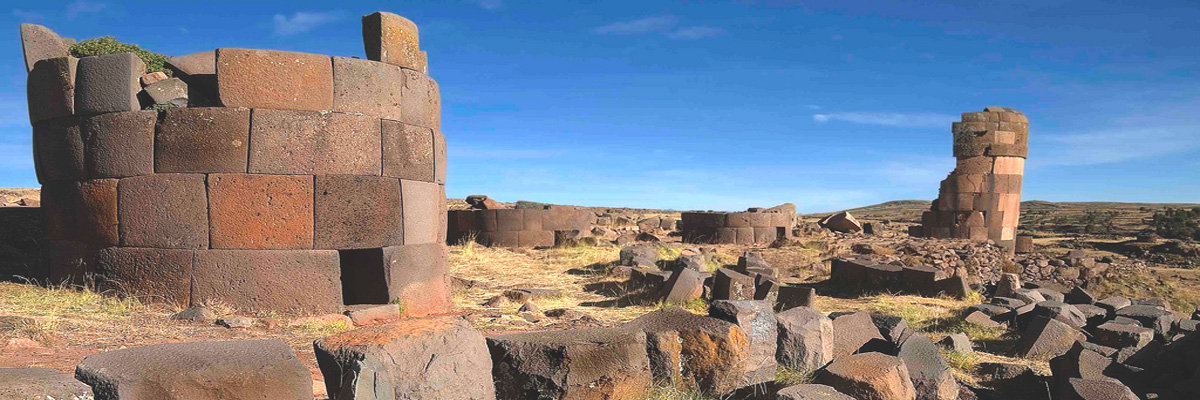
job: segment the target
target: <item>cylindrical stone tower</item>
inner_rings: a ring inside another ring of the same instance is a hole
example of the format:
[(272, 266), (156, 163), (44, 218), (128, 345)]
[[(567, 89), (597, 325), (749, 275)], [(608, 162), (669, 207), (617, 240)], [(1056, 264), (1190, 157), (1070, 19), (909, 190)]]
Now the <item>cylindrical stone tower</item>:
[(1025, 159), (1028, 154), (1029, 123), (1026, 117), (1018, 111), (1001, 107), (987, 107), (981, 112), (962, 113), (962, 121), (953, 123), (953, 153), (957, 160), (957, 166), (941, 184), (938, 197), (922, 219), (922, 234), (927, 237), (990, 240), (1012, 250), (1019, 220), (1020, 198)]
[(27, 59), (34, 58), (28, 82), (35, 160), (46, 216), (46, 266), (53, 281), (94, 279), (98, 287), (180, 304), (224, 303), (238, 308), (334, 312), (346, 305), (399, 302), (408, 315), (448, 312), (451, 306), (445, 238), (445, 141), (440, 129), (440, 101), (437, 83), (426, 75), (425, 53), (419, 50), (416, 25), (394, 14), (376, 13), (362, 18), (367, 59), (279, 51), (227, 48), (170, 59), (167, 65), (186, 88), (186, 108), (157, 104), (142, 62), (132, 52), (75, 59), (66, 54), (66, 42), (43, 27), (22, 28)]

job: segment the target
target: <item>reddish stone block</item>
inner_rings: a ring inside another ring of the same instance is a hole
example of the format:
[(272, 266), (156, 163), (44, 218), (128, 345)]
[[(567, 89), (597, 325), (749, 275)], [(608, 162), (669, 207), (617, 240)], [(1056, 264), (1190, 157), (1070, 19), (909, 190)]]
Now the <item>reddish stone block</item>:
[(207, 178), (210, 215), (211, 247), (225, 249), (311, 249), (313, 245), (313, 178), (308, 176), (231, 174), (212, 174)]
[(165, 66), (174, 72), (174, 76), (184, 81), (187, 85), (188, 103), (189, 107), (199, 107), (220, 106), (217, 93), (217, 85), (215, 51), (207, 51), (182, 56), (172, 57), (165, 62)]
[(497, 231), (497, 215), (496, 210), (480, 210), (478, 211), (474, 211), (476, 218), (475, 226), (477, 230), (484, 231)]
[(118, 183), (118, 211), (120, 242), (122, 246), (162, 248), (207, 248), (209, 244), (208, 202), (205, 189), (205, 176), (198, 174), (154, 174), (120, 179)]
[(88, 176), (92, 178), (117, 178), (150, 174), (154, 173), (154, 142), (157, 113), (153, 111), (135, 111), (131, 112), (109, 113), (84, 118), (82, 132), (87, 139), (85, 155)]
[(403, 243), (403, 222), (402, 217), (400, 183), (397, 179), (373, 176), (341, 175), (318, 175), (315, 179), (315, 208), (314, 247), (320, 249), (351, 249), (374, 248)]
[(33, 124), (33, 139), (35, 169), (40, 183), (69, 180), (81, 180), (85, 175), (85, 148), (78, 117), (64, 117), (44, 121)]
[(70, 116), (74, 114), (75, 81), (77, 70), (78, 59), (71, 57), (56, 57), (38, 61), (33, 66), (27, 78), (27, 93), (28, 107), (31, 123), (53, 118)]
[(1010, 174), (998, 174), (993, 176), (994, 186), (993, 188), (994, 192), (1002, 194), (1019, 194), (1021, 191), (1022, 179), (1022, 175)]
[(398, 66), (380, 62), (343, 57), (333, 57), (333, 110), (339, 112), (358, 113), (390, 120), (402, 120), (402, 93), (405, 77), (403, 70)]
[(518, 243), (519, 247), (551, 247), (555, 245), (555, 234), (553, 231), (541, 230), (524, 230), (518, 232)]
[(380, 126), (379, 119), (362, 115), (310, 111), (254, 109), (250, 134), (249, 172), (273, 174), (331, 174), (380, 175)]
[(433, 133), (431, 129), (383, 119), (382, 125), (383, 147), (383, 175), (398, 178), (428, 182), (435, 182), (435, 161)]
[(725, 226), (732, 227), (749, 227), (753, 226), (751, 220), (751, 213), (739, 212), (735, 213), (730, 213), (726, 215), (726, 219)]
[(955, 174), (984, 174), (992, 172), (994, 158), (983, 156), (976, 156), (957, 160), (957, 165), (954, 171)]
[(25, 64), (28, 72), (35, 69), (36, 63), (42, 60), (69, 56), (69, 47), (75, 43), (74, 39), (61, 37), (45, 26), (26, 23), (21, 23), (19, 28)]
[(407, 180), (401, 180), (404, 226), (403, 231), (406, 245), (416, 244), (439, 243), (438, 232), (440, 224), (440, 220), (445, 218), (445, 210), (438, 208), (444, 195), (439, 185), (432, 183)]
[(765, 213), (755, 212), (757, 213), (746, 213), (751, 227), (767, 227), (772, 225), (771, 214)]
[(495, 210), (497, 222), (496, 227), (496, 231), (520, 231), (524, 226), (524, 221), (525, 215), (523, 209), (501, 209)]
[(156, 133), (155, 150), (155, 169), (157, 173), (170, 172), (247, 172), (247, 147), (250, 128), (250, 110), (234, 108), (174, 108), (166, 111), (163, 120), (159, 125)]
[(129, 52), (86, 57), (79, 60), (76, 75), (75, 98), (74, 102), (76, 114), (85, 115), (111, 112), (136, 111), (142, 109), (136, 95), (141, 90), (140, 77), (145, 74), (145, 65), (137, 55)]
[(431, 78), (415, 71), (404, 70), (406, 76), (402, 92), (402, 122), (413, 125), (440, 130), (440, 93), (437, 83)]
[(776, 228), (772, 227), (755, 227), (751, 229), (753, 229), (755, 238), (755, 243), (771, 243), (775, 241), (778, 237), (777, 233)]
[(544, 230), (544, 221), (546, 217), (547, 211), (543, 209), (542, 210), (536, 209), (523, 209), (523, 223), (520, 230), (531, 231), (539, 231)]
[(294, 52), (229, 48), (216, 49), (217, 80), (220, 103), (227, 107), (241, 107), (298, 110), (331, 110), (333, 103), (333, 80), (332, 63), (329, 56)]
[(520, 247), (519, 231), (482, 231), (478, 233), (478, 242), (489, 247)]
[(99, 250), (96, 255), (97, 286), (101, 290), (110, 290), (142, 297), (143, 301), (152, 302), (165, 302), (182, 306), (192, 305), (191, 298), (193, 259), (195, 250), (124, 247), (110, 247)]
[(396, 14), (384, 12), (377, 12), (362, 17), (362, 29), (365, 51), (368, 59), (395, 65), (409, 69), (422, 72), (426, 71), (424, 54), (419, 50), (419, 37), (417, 25), (409, 20)]
[(440, 130), (433, 131), (434, 151), (434, 157), (435, 183), (442, 184), (446, 184), (447, 162), (447, 147), (445, 137)]
[(755, 244), (754, 228), (750, 227), (737, 227), (736, 230), (736, 244)]
[(117, 203), (118, 205), (118, 179), (97, 179), (78, 183), (77, 187), (79, 200), (77, 222), (78, 233), (77, 240), (100, 245), (117, 245), (119, 241)]
[(728, 243), (732, 244), (737, 242), (737, 228), (729, 228), (725, 227), (723, 228), (717, 228), (716, 235), (716, 243)]
[(384, 247), (383, 252), (386, 262), (389, 295), (391, 299), (398, 299), (405, 315), (412, 316), (422, 316), (449, 312), (451, 308), (448, 259), (444, 245), (435, 243)]
[(241, 310), (284, 310), (310, 312), (337, 312), (343, 306), (338, 253), (332, 250), (200, 250), (195, 253), (193, 268), (194, 290), (193, 301), (198, 304), (213, 302), (230, 305)]

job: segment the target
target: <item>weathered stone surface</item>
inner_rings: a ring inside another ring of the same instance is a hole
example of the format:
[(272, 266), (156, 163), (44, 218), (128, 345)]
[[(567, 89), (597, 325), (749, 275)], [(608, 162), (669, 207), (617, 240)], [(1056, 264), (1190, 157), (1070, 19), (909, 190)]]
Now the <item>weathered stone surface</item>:
[(1021, 338), (1014, 350), (1015, 355), (1021, 357), (1056, 356), (1065, 353), (1077, 340), (1081, 340), (1084, 336), (1079, 331), (1060, 321), (1042, 316), (1033, 318), (1022, 334)]
[(1074, 287), (1064, 297), (1065, 302), (1069, 304), (1085, 304), (1090, 305), (1096, 302), (1096, 297), (1086, 290), (1080, 287)]
[(796, 307), (812, 307), (816, 296), (815, 288), (810, 287), (787, 285), (781, 285), (778, 289), (778, 294), (776, 299), (775, 308), (777, 312), (784, 311)]
[(897, 357), (902, 360), (909, 373), (916, 394), (916, 398), (924, 400), (957, 400), (959, 391), (959, 386), (950, 369), (943, 358), (939, 349), (930, 339), (922, 334), (912, 334), (898, 348)]
[(88, 178), (118, 178), (141, 175), (154, 174), (154, 153), (155, 125), (157, 121), (157, 113), (152, 110), (101, 114), (83, 119), (82, 131), (86, 140), (85, 158)]
[(286, 250), (268, 251), (246, 250), (201, 250), (196, 252), (192, 271), (193, 288), (192, 301), (197, 304), (219, 303), (233, 306), (240, 310), (288, 310), (308, 312), (336, 312), (343, 304), (337, 252), (330, 250)]
[(817, 223), (824, 228), (837, 232), (848, 233), (856, 233), (862, 231), (862, 226), (849, 212), (841, 212), (824, 218)]
[(915, 400), (916, 393), (907, 368), (900, 359), (880, 353), (870, 352), (836, 359), (817, 375), (816, 382), (830, 386), (839, 392), (861, 400)]
[(338, 112), (359, 113), (394, 121), (402, 120), (402, 89), (404, 85), (405, 75), (401, 67), (381, 62), (334, 56), (333, 61), (333, 110)]
[(1109, 322), (1098, 326), (1094, 331), (1094, 341), (1099, 344), (1115, 348), (1120, 348), (1131, 347), (1139, 349), (1147, 345), (1153, 340), (1155, 331), (1152, 329), (1137, 325), (1124, 324), (1113, 322)]
[(110, 351), (86, 357), (76, 368), (75, 377), (91, 386), (97, 399), (177, 399), (202, 400), (263, 398), (280, 399), (299, 399), (312, 397), (312, 380), (308, 369), (287, 345), (277, 340), (253, 340), (249, 341), (216, 341), (161, 344)]
[(0, 398), (5, 399), (21, 400), (30, 399), (35, 400), (66, 399), (92, 397), (92, 391), (89, 386), (77, 380), (69, 374), (65, 374), (48, 368), (0, 368)]
[(250, 123), (250, 110), (235, 108), (175, 108), (167, 110), (157, 129), (155, 144), (155, 169), (157, 173), (172, 172), (195, 172), (210, 173), (219, 172), (242, 173), (247, 172), (248, 150)]
[(76, 73), (75, 98), (74, 102), (76, 114), (85, 115), (110, 112), (133, 111), (142, 109), (136, 95), (141, 89), (140, 78), (145, 72), (145, 64), (133, 53), (117, 53), (104, 55), (85, 57), (79, 60)]
[(883, 337), (889, 342), (893, 344), (899, 344), (904, 342), (908, 336), (915, 332), (910, 330), (906, 320), (903, 317), (879, 314), (871, 314), (872, 322), (878, 329)]
[(437, 83), (431, 78), (415, 71), (404, 70), (406, 76), (402, 92), (402, 123), (440, 130), (441, 111), (440, 92)]
[(790, 386), (780, 390), (776, 395), (778, 400), (856, 400), (853, 398), (843, 394), (828, 386), (817, 384), (802, 384), (798, 385)]
[(343, 175), (318, 175), (315, 179), (314, 228), (315, 248), (328, 249), (350, 249), (371, 248), (403, 244), (403, 225), (401, 204), (400, 181), (391, 178), (375, 176)]
[(704, 292), (704, 275), (695, 269), (687, 268), (678, 268), (672, 274), (662, 288), (662, 300), (667, 303), (685, 303), (700, 298)]
[(646, 349), (646, 337), (642, 331), (628, 328), (600, 328), (595, 329), (509, 334), (487, 338), (493, 365), (492, 373), (496, 383), (497, 398), (502, 400), (535, 398), (580, 399), (606, 398), (611, 399), (637, 398), (646, 392), (651, 383), (651, 375)]
[(102, 290), (113, 290), (129, 294), (137, 295), (149, 302), (161, 302), (179, 305), (191, 305), (191, 280), (194, 254), (193, 250), (122, 247), (109, 247), (98, 251), (96, 257), (97, 286)]
[(1086, 325), (1086, 317), (1078, 309), (1071, 305), (1052, 300), (1048, 300), (1036, 304), (1032, 314), (1034, 316), (1043, 316), (1061, 321), (1069, 325), (1074, 328), (1079, 329)]
[(432, 130), (428, 128), (404, 124), (399, 122), (384, 120), (382, 125), (383, 143), (383, 175), (399, 178), (428, 182), (435, 182), (434, 144)]
[(439, 237), (440, 227), (445, 217), (445, 210), (441, 205), (445, 198), (444, 193), (444, 188), (434, 183), (408, 180), (401, 180), (404, 227), (404, 244), (441, 243), (445, 236)]
[(366, 55), (369, 60), (378, 61), (398, 66), (423, 73), (427, 73), (426, 56), (419, 48), (419, 37), (417, 25), (409, 20), (396, 14), (385, 12), (377, 12), (362, 17), (362, 30)]
[(1016, 274), (1012, 273), (1003, 273), (1000, 278), (995, 294), (995, 297), (1011, 297), (1021, 289), (1020, 277)]
[(654, 267), (659, 259), (660, 255), (656, 246), (651, 244), (638, 244), (622, 248), (619, 253), (619, 264), (626, 266), (637, 266)]
[(211, 248), (238, 249), (311, 249), (313, 245), (313, 181), (311, 177), (300, 176), (236, 174), (213, 174), (208, 177), (209, 218), (211, 222)]
[(1119, 382), (1112, 380), (1102, 380), (1071, 378), (1068, 382), (1068, 390), (1066, 399), (1073, 400), (1137, 400), (1138, 398), (1129, 388)]
[(78, 59), (67, 56), (61, 56), (38, 61), (33, 66), (27, 78), (27, 96), (30, 121), (34, 123), (48, 119), (69, 116), (75, 114), (75, 80), (77, 72)]
[(648, 313), (623, 326), (644, 331), (647, 336), (647, 351), (654, 379), (677, 383), (684, 387), (694, 387), (704, 393), (713, 394), (723, 394), (744, 386), (743, 378), (749, 361), (750, 344), (743, 330), (734, 324), (714, 318), (697, 315), (678, 308), (673, 307)]
[(76, 228), (74, 239), (82, 241), (86, 243), (100, 245), (115, 245), (119, 243), (118, 219), (118, 181), (114, 179), (97, 179), (79, 182), (77, 186), (79, 203), (76, 209), (79, 214), (75, 220)]
[(747, 360), (748, 364), (745, 373), (744, 385), (752, 385), (767, 382), (773, 380), (776, 367), (776, 354), (778, 333), (775, 316), (771, 304), (762, 301), (746, 300), (715, 300), (710, 303), (708, 316), (736, 324), (743, 330), (749, 342), (750, 352)]
[(838, 315), (831, 315), (834, 331), (834, 351), (833, 356), (834, 360), (856, 353), (871, 340), (885, 340), (873, 322), (871, 316), (864, 312), (858, 312)]
[(421, 316), (446, 313), (451, 310), (451, 285), (449, 281), (449, 267), (447, 250), (441, 242), (420, 244), (408, 244), (401, 246), (391, 246), (383, 248), (383, 254), (388, 285), (388, 298), (400, 300), (406, 316)]
[(33, 123), (33, 131), (34, 163), (39, 182), (43, 183), (71, 180), (80, 180), (86, 176), (84, 140), (81, 131), (80, 119), (73, 117), (64, 117)]
[(411, 319), (389, 324), (357, 329), (317, 340), (313, 345), (330, 398), (364, 400), (410, 398), (490, 400), (496, 397), (491, 373), (492, 365), (485, 338), (462, 319), (453, 317)]
[(162, 71), (155, 71), (144, 74), (140, 79), (143, 86), (147, 86), (159, 82), (163, 81), (168, 79), (168, 75)]
[(229, 107), (240, 107), (294, 110), (330, 110), (333, 105), (333, 80), (332, 63), (329, 56), (294, 52), (230, 48), (218, 48), (216, 52), (218, 94), (222, 105)]
[(152, 104), (159, 105), (166, 105), (174, 107), (187, 107), (188, 103), (188, 86), (184, 81), (178, 78), (170, 78), (164, 80), (158, 81), (148, 85), (143, 89)]
[(1116, 311), (1116, 316), (1130, 318), (1138, 321), (1142, 326), (1153, 329), (1159, 335), (1164, 336), (1168, 335), (1173, 322), (1172, 313), (1155, 306), (1134, 304), (1120, 309)]
[(815, 371), (832, 361), (834, 352), (834, 330), (832, 320), (819, 312), (810, 308), (801, 306), (791, 308), (776, 315), (778, 338), (777, 342), (776, 359), (779, 363), (790, 368), (806, 371)]
[(197, 174), (155, 174), (121, 179), (118, 183), (118, 211), (120, 239), (121, 246), (167, 248), (207, 248), (209, 244), (209, 232), (208, 203), (205, 186), (205, 176)]
[(948, 336), (938, 343), (940, 345), (949, 350), (963, 354), (974, 353), (973, 345), (969, 338), (964, 333), (956, 333)]
[(712, 300), (753, 300), (756, 290), (754, 278), (726, 268), (720, 268), (715, 272), (712, 288)]
[(27, 23), (21, 23), (19, 28), (25, 64), (28, 71), (32, 71), (38, 61), (68, 56), (70, 46), (75, 43), (74, 39), (61, 37), (45, 26)]
[(445, 135), (439, 130), (433, 130), (434, 146), (435, 181), (435, 182), (444, 185), (446, 182), (447, 166), (447, 147)]
[(347, 305), (343, 314), (349, 318), (354, 326), (360, 327), (378, 325), (396, 321), (403, 317), (399, 304), (389, 303), (387, 304), (355, 304)]
[(171, 320), (206, 323), (212, 323), (217, 319), (217, 315), (211, 310), (207, 308), (197, 306), (193, 306), (169, 316)]
[(250, 136), (249, 172), (272, 174), (334, 174), (379, 175), (381, 151), (380, 134), (380, 119), (356, 114), (287, 110), (254, 109)]
[(215, 51), (208, 51), (169, 58), (163, 65), (173, 71), (175, 77), (182, 79), (187, 84), (188, 106), (193, 107), (221, 106), (217, 92), (216, 60)]
[(978, 311), (972, 311), (963, 319), (967, 322), (973, 325), (985, 328), (1000, 328), (1004, 326), (1004, 324), (993, 319), (985, 313)]

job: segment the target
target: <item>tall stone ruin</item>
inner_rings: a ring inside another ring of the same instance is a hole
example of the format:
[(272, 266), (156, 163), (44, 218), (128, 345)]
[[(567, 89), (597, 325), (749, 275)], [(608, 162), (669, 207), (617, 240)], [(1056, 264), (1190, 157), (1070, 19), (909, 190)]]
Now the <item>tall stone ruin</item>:
[(98, 287), (180, 304), (224, 303), (241, 309), (297, 310), (334, 313), (346, 305), (399, 302), (409, 315), (449, 312), (451, 306), (446, 248), (445, 185), (446, 147), (440, 128), (440, 97), (437, 83), (426, 75), (426, 54), (419, 49), (417, 25), (397, 15), (377, 12), (362, 18), (367, 59), (269, 50), (229, 48), (172, 58), (166, 64), (187, 94), (184, 101), (158, 102), (149, 90), (166, 75), (148, 76), (143, 62), (133, 52), (76, 58), (68, 54), (70, 43), (43, 26), (25, 24), (20, 28), (29, 72), (28, 95), (35, 158), (46, 221), (44, 265), (52, 282), (93, 280)]
[(1026, 117), (1018, 111), (1008, 108), (989, 106), (981, 112), (962, 113), (962, 121), (953, 123), (953, 153), (957, 160), (957, 166), (941, 184), (938, 197), (922, 217), (921, 235), (933, 238), (952, 238), (985, 241), (989, 239), (1006, 248), (1013, 250), (1019, 218), (1020, 196), (1025, 160), (1028, 154), (1029, 123)]

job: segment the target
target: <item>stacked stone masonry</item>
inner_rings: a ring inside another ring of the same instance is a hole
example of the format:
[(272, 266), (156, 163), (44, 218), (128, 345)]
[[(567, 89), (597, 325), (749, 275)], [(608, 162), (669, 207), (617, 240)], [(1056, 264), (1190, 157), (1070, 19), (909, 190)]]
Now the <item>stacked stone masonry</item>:
[(557, 233), (576, 231), (586, 233), (595, 220), (592, 212), (568, 206), (547, 206), (543, 209), (499, 209), (477, 210), (453, 210), (448, 212), (448, 225), (447, 242), (453, 244), (465, 240), (473, 240), (482, 245), (492, 247), (550, 247), (556, 244)]
[(692, 243), (753, 244), (771, 243), (778, 239), (792, 238), (792, 228), (795, 216), (793, 212), (757, 211), (727, 213), (721, 212), (682, 212), (679, 225), (684, 241)]
[(961, 122), (953, 123), (953, 153), (957, 160), (957, 166), (941, 184), (938, 197), (929, 210), (923, 213), (921, 234), (927, 237), (967, 239), (982, 241), (991, 240), (1010, 250), (1014, 246), (1019, 218), (1020, 198), (1025, 159), (1028, 154), (1029, 123), (1026, 117), (1018, 111), (1001, 107), (987, 107), (984, 111), (963, 113)]
[[(188, 107), (152, 107), (138, 103), (139, 81), (146, 68), (131, 52), (73, 59), (63, 47), (46, 51), (44, 41), (24, 43), (31, 67), (28, 84), (36, 168), (46, 216), (45, 267), (53, 281), (95, 280), (100, 287), (185, 304), (218, 302), (245, 309), (292, 309), (319, 312), (337, 311), (346, 304), (399, 302), (413, 315), (447, 312), (450, 306), (445, 245), (445, 141), (440, 129), (440, 103), (437, 83), (425, 74), (423, 51), (420, 64), (381, 60), (371, 46), (394, 46), (417, 49), (416, 26), (400, 16), (378, 13), (364, 17), (364, 34), (403, 25), (405, 37), (365, 37), (369, 60), (282, 51), (227, 48), (170, 59), (168, 67), (189, 85)], [(25, 31), (54, 34), (43, 27), (21, 27)]]

